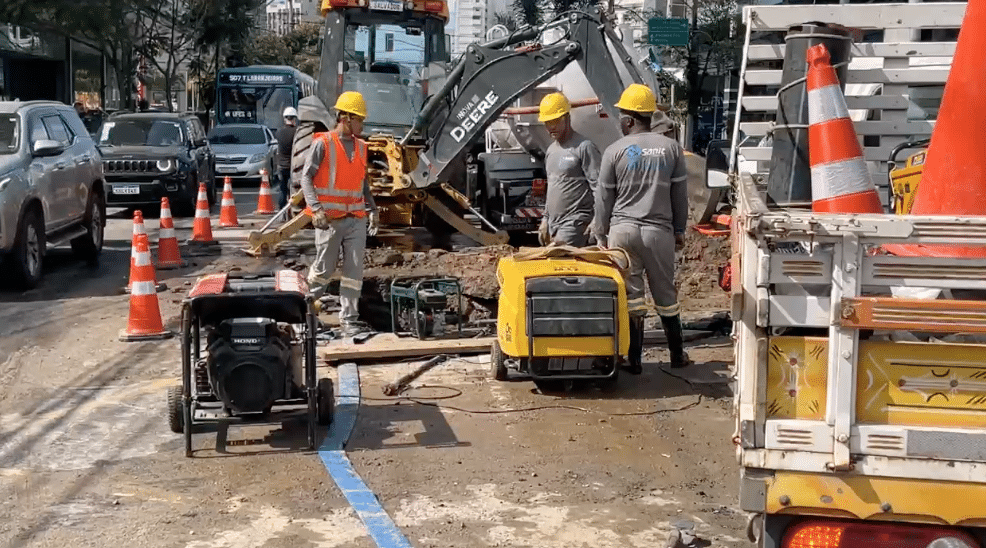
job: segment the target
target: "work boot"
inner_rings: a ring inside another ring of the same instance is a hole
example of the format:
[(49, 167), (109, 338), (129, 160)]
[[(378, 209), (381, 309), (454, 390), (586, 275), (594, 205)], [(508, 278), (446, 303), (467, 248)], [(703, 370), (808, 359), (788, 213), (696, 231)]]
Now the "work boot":
[(629, 335), (628, 364), (623, 368), (630, 374), (638, 375), (642, 373), (642, 358), (644, 331), (644, 316), (630, 316)]
[(683, 330), (680, 315), (676, 315), (670, 316), (661, 316), (662, 325), (665, 333), (670, 354), (670, 367), (674, 369), (687, 367), (691, 362), (684, 350), (683, 345)]

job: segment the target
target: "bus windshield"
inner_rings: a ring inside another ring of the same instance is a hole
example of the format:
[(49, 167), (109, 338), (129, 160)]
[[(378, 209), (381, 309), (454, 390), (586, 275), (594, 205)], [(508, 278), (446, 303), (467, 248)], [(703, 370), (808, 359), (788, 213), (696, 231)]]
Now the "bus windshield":
[(234, 123), (260, 123), (277, 130), (282, 123), (281, 119), (284, 108), (296, 104), (294, 90), (289, 87), (278, 87), (250, 85), (220, 84), (219, 91), (219, 103), (217, 107), (217, 116), (219, 124)]

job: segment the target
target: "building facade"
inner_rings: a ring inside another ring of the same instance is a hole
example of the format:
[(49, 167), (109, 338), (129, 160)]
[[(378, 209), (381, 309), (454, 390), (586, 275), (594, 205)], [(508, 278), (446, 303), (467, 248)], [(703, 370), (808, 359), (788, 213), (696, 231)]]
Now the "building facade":
[(284, 35), (292, 31), (301, 23), (319, 23), (321, 19), (320, 8), (322, 0), (274, 0), (266, 5), (266, 30), (278, 35)]

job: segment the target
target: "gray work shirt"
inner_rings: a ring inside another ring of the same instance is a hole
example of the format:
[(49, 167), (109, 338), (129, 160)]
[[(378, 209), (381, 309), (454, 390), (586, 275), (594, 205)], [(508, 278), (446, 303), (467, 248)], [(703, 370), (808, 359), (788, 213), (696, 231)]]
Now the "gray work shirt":
[(608, 234), (611, 224), (629, 223), (645, 226), (653, 226), (681, 233), (685, 232), (687, 220), (687, 169), (683, 150), (678, 142), (659, 134), (647, 132), (625, 136), (608, 147), (602, 155), (596, 201), (596, 224), (602, 234)]
[(600, 153), (597, 147), (582, 135), (574, 133), (563, 143), (553, 142), (546, 151), (545, 164), (547, 175), (546, 204), (546, 214), (550, 227), (573, 221), (591, 221), (594, 204), (594, 192), (599, 173)]
[[(306, 203), (311, 206), (313, 211), (317, 211), (320, 207), (314, 186), (313, 179), (324, 158), (325, 151), (322, 141), (313, 138), (311, 149), (302, 171), (301, 182), (301, 187), (304, 193)], [(376, 212), (376, 206), (370, 189), (368, 177), (364, 176), (363, 185), (363, 192), (366, 211), (371, 212)], [(349, 158), (353, 157), (355, 145), (353, 139), (340, 136), (340, 141)]]

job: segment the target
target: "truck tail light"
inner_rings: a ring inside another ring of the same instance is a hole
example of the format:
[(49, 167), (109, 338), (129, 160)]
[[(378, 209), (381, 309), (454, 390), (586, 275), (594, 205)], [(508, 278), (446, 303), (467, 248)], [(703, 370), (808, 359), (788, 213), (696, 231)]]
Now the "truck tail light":
[(800, 523), (792, 527), (785, 533), (781, 548), (926, 548), (934, 541), (941, 538), (952, 537), (965, 542), (969, 548), (980, 548), (977, 542), (964, 532), (954, 529), (932, 526), (918, 526), (881, 523), (870, 523), (827, 521), (810, 521)]

